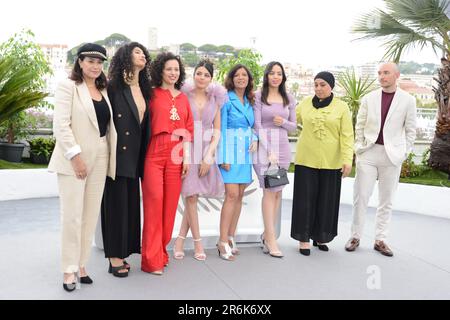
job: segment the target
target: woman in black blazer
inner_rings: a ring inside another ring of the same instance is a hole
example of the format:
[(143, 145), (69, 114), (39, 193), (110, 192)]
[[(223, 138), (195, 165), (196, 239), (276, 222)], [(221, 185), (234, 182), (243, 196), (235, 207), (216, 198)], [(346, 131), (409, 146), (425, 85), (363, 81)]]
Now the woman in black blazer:
[(107, 179), (105, 189), (102, 206), (102, 229), (105, 257), (109, 259), (109, 272), (118, 277), (126, 277), (131, 268), (124, 259), (134, 253), (140, 253), (140, 237), (141, 233), (140, 212), (140, 198), (139, 177), (143, 177), (143, 162), (150, 135), (150, 125), (148, 119), (148, 104), (151, 96), (150, 73), (150, 57), (146, 47), (136, 42), (132, 42), (119, 48), (112, 60), (109, 70), (109, 76), (108, 95), (112, 105), (114, 123), (117, 131), (116, 170), (116, 180)]

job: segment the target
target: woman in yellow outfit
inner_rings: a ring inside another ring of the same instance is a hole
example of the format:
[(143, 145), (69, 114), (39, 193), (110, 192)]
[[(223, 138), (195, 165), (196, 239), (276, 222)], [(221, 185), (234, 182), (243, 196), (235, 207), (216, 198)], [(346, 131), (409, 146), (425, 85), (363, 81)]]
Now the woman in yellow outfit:
[(334, 76), (328, 72), (321, 72), (314, 78), (315, 96), (304, 99), (296, 108), (297, 122), (303, 126), (296, 148), (294, 189), (292, 216), (291, 237), (300, 242), (299, 250), (302, 255), (310, 255), (310, 240), (323, 251), (328, 251), (328, 247), (324, 244), (332, 241), (337, 234), (337, 230), (341, 185), (341, 180), (349, 175), (352, 166), (354, 137), (350, 110), (346, 103), (335, 97), (332, 92), (335, 82)]

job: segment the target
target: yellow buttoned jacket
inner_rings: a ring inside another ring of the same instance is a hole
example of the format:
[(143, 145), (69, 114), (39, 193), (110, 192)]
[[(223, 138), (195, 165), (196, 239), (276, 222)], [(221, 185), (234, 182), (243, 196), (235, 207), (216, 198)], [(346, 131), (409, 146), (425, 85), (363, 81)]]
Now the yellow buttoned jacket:
[(299, 103), (296, 109), (297, 122), (303, 127), (297, 143), (295, 160), (295, 164), (318, 169), (341, 169), (344, 164), (352, 165), (354, 137), (351, 114), (348, 105), (340, 99), (334, 97), (332, 103), (327, 107), (316, 109), (312, 103), (312, 97), (308, 97)]

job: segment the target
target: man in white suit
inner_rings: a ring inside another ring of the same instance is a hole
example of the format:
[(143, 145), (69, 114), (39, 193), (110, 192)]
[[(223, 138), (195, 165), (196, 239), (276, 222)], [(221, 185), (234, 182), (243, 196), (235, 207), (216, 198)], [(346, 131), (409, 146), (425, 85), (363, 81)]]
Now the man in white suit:
[(375, 183), (378, 179), (379, 197), (379, 203), (376, 215), (376, 229), (374, 249), (386, 256), (393, 256), (393, 252), (386, 243), (388, 228), (391, 217), (393, 198), (398, 185), (402, 163), (412, 150), (416, 134), (416, 102), (414, 97), (397, 87), (397, 82), (400, 76), (398, 66), (393, 63), (384, 63), (379, 67), (378, 78), (381, 88), (370, 93), (362, 99), (361, 105), (358, 114), (355, 129), (356, 174), (354, 186), (353, 205), (353, 221), (351, 230), (352, 234), (345, 247), (347, 251), (354, 251), (359, 245), (363, 231), (365, 216), (369, 200), (372, 194)]

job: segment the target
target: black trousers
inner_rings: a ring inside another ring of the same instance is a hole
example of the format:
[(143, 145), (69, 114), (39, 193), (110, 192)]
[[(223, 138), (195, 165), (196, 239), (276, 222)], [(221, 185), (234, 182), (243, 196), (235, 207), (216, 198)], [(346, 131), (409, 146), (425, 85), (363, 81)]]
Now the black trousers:
[(134, 253), (140, 253), (141, 245), (141, 226), (140, 199), (139, 178), (116, 177), (116, 181), (108, 177), (106, 181), (101, 212), (101, 219), (104, 249), (106, 258), (114, 257), (123, 259)]
[(320, 243), (327, 243), (333, 240), (337, 233), (338, 219), (340, 199), (342, 175), (341, 170), (316, 169), (298, 165), (296, 165), (295, 170), (294, 189), (292, 215), (291, 237), (302, 242), (308, 242), (312, 239)]

